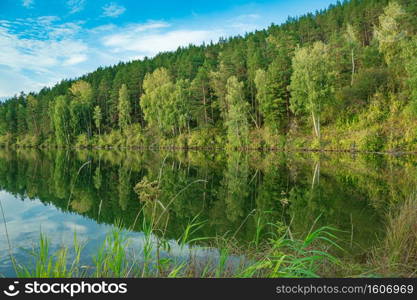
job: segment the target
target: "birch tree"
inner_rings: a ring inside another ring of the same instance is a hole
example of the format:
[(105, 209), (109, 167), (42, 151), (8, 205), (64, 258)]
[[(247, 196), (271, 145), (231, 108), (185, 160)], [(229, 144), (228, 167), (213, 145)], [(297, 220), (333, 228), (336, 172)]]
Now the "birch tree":
[(102, 112), (100, 106), (96, 105), (98, 106), (95, 106), (93, 114), (93, 117), (95, 125), (98, 131), (99, 137), (101, 134), (101, 130)]
[(321, 137), (320, 126), (321, 115), (324, 108), (332, 101), (334, 90), (333, 86), (334, 80), (334, 75), (332, 71), (329, 48), (327, 45), (321, 42), (316, 42), (313, 46), (309, 47), (300, 48), (296, 50), (292, 63), (293, 71), (290, 88), (291, 92), (291, 110), (297, 115), (307, 113), (311, 114), (315, 134), (319, 141)]
[(243, 87), (243, 83), (238, 81), (236, 77), (233, 76), (228, 79), (226, 87), (227, 92), (226, 96), (226, 100), (229, 105), (229, 110), (227, 111), (226, 118), (227, 135), (228, 145), (233, 148), (239, 148), (248, 146), (249, 132), (249, 124), (248, 119), (249, 107), (249, 103), (245, 101)]

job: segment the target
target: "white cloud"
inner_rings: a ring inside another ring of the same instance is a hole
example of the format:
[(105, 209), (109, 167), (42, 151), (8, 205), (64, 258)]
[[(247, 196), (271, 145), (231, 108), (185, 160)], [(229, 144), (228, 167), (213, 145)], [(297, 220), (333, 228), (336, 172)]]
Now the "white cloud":
[(29, 8), (33, 7), (34, 1), (35, 0), (23, 0), (22, 3), (23, 6), (27, 8)]
[(101, 25), (88, 30), (91, 33), (96, 34), (106, 32), (110, 32), (117, 28), (117, 26), (113, 24), (107, 24), (105, 25)]
[[(37, 21), (38, 23), (45, 26), (50, 25), (54, 22), (59, 20), (61, 19), (57, 16), (42, 16), (37, 19)], [(27, 19), (30, 20), (32, 19)]]
[(216, 31), (202, 30), (174, 30), (169, 32), (159, 33), (149, 33), (138, 35), (136, 31), (110, 35), (103, 38), (103, 44), (108, 47), (110, 47), (112, 51), (119, 52), (128, 51), (137, 52), (149, 56), (155, 55), (160, 52), (176, 50), (179, 46), (186, 46), (190, 44), (196, 45), (216, 39), (219, 37), (220, 32)]
[(113, 2), (108, 4), (107, 4), (102, 8), (103, 10), (103, 16), (110, 17), (117, 17), (125, 12), (125, 7), (119, 5)]
[(171, 26), (170, 24), (162, 21), (153, 21), (143, 24), (136, 24), (128, 28), (127, 27), (128, 31), (135, 32), (142, 32), (154, 29), (159, 29), (166, 28)]
[(18, 94), (21, 90), (30, 91), (37, 91), (50, 82), (44, 81), (39, 79), (35, 80), (31, 77), (25, 76), (18, 71), (7, 67), (0, 67), (0, 74), (7, 74), (7, 76), (0, 76), (0, 100), (3, 100), (13, 95)]
[(66, 23), (54, 26), (51, 27), (48, 33), (50, 38), (55, 39), (65, 38), (67, 39), (72, 37), (82, 31), (82, 29), (79, 23), (75, 23), (71, 22), (70, 23)]
[(259, 19), (261, 16), (258, 14), (244, 14), (239, 16), (235, 19), (242, 20)]
[(66, 4), (70, 10), (70, 14), (73, 14), (79, 12), (83, 10), (85, 6), (85, 0), (67, 0)]
[(83, 54), (76, 54), (71, 56), (62, 63), (67, 66), (71, 65), (75, 65), (85, 61), (87, 60), (87, 55)]
[(77, 36), (81, 29), (80, 25), (76, 23), (72, 23), (54, 24), (59, 19), (55, 17), (43, 17), (36, 19), (28, 19), (19, 23), (30, 29), (17, 33), (14, 32), (15, 26), (21, 26), (10, 22), (5, 26), (0, 22), (0, 62), (0, 73), (6, 75), (0, 76), (0, 97), (10, 96), (21, 90), (27, 91), (36, 91), (40, 89), (44, 86), (49, 86), (64, 78), (72, 76), (80, 75), (87, 70), (83, 68), (77, 68), (78, 65), (88, 60), (89, 48), (85, 42)]
[(88, 228), (84, 225), (81, 225), (74, 222), (66, 221), (68, 222), (63, 222), (63, 225), (68, 229), (73, 232), (76, 232), (78, 234), (83, 234), (88, 232)]
[(47, 40), (19, 38), (19, 36), (10, 33), (0, 28), (0, 47), (3, 51), (0, 51), (0, 64), (19, 70), (24, 69), (33, 69), (41, 71), (45, 71), (45, 68), (52, 67), (58, 65), (60, 61), (66, 60), (82, 53), (87, 50), (87, 46), (81, 40), (61, 39), (56, 39), (56, 37), (61, 37), (61, 32), (51, 31), (52, 38)]
[(243, 14), (218, 22), (208, 22), (194, 26), (187, 24), (180, 26), (176, 26), (163, 21), (154, 21), (143, 24), (131, 24), (126, 26), (113, 28), (113, 32), (102, 37), (100, 42), (112, 53), (116, 53), (121, 57), (130, 59), (138, 57), (153, 56), (160, 52), (172, 51), (182, 46), (195, 45), (200, 45), (203, 43), (216, 42), (221, 37), (225, 37), (240, 34), (244, 34), (259, 28), (256, 21), (262, 17), (257, 14)]

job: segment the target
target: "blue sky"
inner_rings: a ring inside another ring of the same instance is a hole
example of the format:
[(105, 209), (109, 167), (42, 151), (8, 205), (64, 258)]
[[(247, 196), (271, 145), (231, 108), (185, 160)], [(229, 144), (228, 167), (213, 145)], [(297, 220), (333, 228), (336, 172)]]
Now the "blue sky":
[(217, 41), (219, 37), (224, 37), (241, 34), (259, 29), (264, 29), (272, 23), (279, 24), (285, 21), (288, 16), (295, 16), (325, 8), (336, 1), (328, 0), (293, 0), (257, 1), (237, 0), (207, 1), (119, 0), (0, 0), (0, 98), (11, 96), (22, 91), (27, 92), (40, 90), (44, 86), (51, 86), (65, 78), (73, 78), (94, 70), (98, 67), (154, 55), (161, 51), (168, 51), (190, 44), (200, 44), (204, 42)]

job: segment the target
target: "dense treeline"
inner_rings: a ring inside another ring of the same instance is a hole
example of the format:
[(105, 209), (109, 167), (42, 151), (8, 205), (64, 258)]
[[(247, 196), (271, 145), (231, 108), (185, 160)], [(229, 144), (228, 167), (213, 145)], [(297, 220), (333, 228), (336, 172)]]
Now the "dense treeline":
[(328, 9), (289, 20), (280, 26), (272, 25), (267, 29), (205, 45), (180, 48), (174, 52), (161, 53), (155, 57), (99, 69), (75, 80), (65, 80), (51, 88), (44, 88), (39, 93), (21, 94), (0, 104), (0, 144), (24, 146), (94, 146), (111, 147), (148, 145), (191, 147), (226, 146), (230, 148), (323, 147), (332, 149), (389, 150), (411, 150), (417, 143), (417, 3), (413, 0), (352, 0), (332, 5)]

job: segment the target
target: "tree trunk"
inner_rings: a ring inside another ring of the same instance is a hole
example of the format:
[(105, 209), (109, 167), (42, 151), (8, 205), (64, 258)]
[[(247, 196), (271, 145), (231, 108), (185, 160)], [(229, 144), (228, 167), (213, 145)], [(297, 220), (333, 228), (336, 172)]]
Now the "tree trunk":
[(205, 122), (206, 126), (208, 122), (207, 110), (206, 106), (206, 102), (205, 89), (203, 85), (203, 104), (204, 108)]
[(352, 49), (351, 53), (352, 69), (351, 82), (351, 86), (353, 86), (354, 79), (355, 67), (354, 53), (354, 49)]
[(319, 184), (320, 178), (319, 180), (320, 176), (320, 161), (317, 161), (315, 165), (314, 174), (313, 172), (312, 187), (311, 186), (312, 190), (316, 184), (316, 183)]
[(318, 133), (318, 138), (320, 142), (321, 139), (321, 132), (320, 119), (320, 115), (318, 115), (317, 118), (317, 125), (318, 131), (317, 129)]
[(320, 141), (320, 133), (319, 120), (319, 116), (316, 121), (316, 117), (313, 111), (312, 110), (312, 115), (313, 125), (315, 132), (316, 136)]

